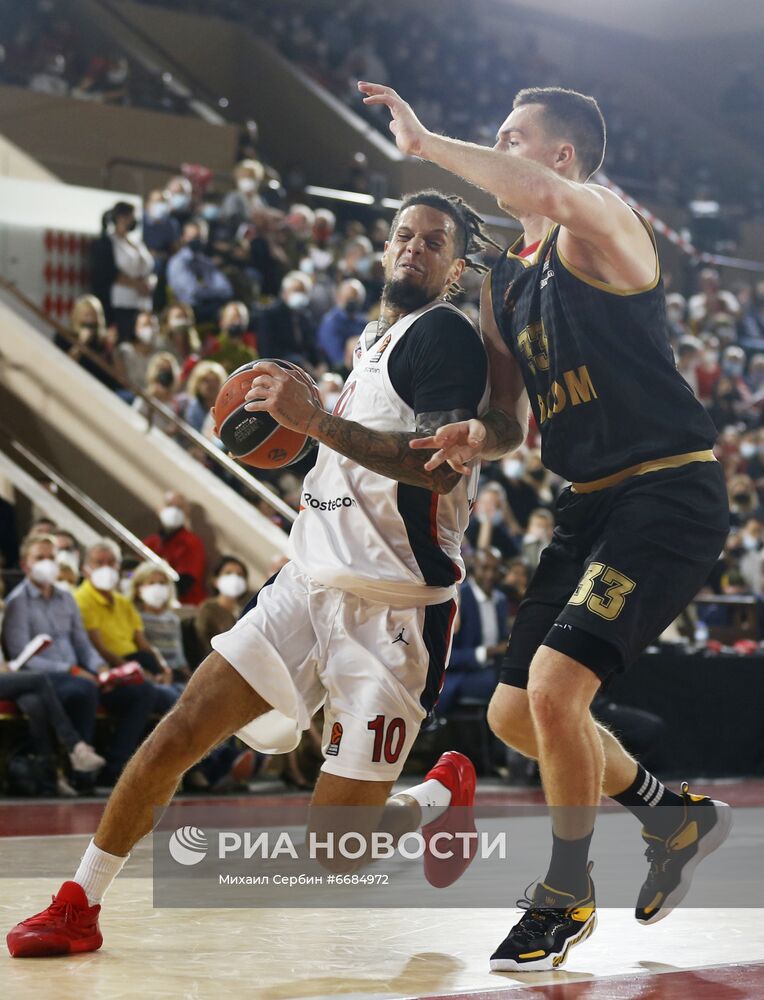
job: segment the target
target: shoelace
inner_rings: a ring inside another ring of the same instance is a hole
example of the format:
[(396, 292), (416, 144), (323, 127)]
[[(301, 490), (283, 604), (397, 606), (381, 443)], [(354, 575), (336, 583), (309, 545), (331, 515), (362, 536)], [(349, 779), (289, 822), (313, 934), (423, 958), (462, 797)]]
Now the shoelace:
[(65, 924), (77, 924), (85, 911), (69, 902), (61, 902), (57, 901), (55, 896), (52, 896), (52, 903), (47, 909), (27, 919), (22, 922), (24, 926), (32, 926), (43, 922), (48, 923), (51, 917), (62, 919)]
[(524, 897), (516, 901), (516, 906), (520, 909), (525, 911), (520, 921), (513, 930), (512, 936), (528, 942), (547, 933), (550, 928), (550, 922), (559, 923), (564, 911), (555, 908), (538, 906), (528, 894), (529, 886)]

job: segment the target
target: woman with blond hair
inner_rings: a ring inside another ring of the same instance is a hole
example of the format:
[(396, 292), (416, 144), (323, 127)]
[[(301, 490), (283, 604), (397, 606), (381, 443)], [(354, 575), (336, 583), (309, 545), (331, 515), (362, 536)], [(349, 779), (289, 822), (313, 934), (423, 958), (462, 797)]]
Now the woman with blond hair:
[(106, 326), (104, 312), (101, 302), (96, 296), (88, 294), (77, 298), (70, 315), (70, 329), (77, 339), (77, 343), (73, 344), (62, 334), (57, 334), (54, 340), (55, 345), (64, 351), (83, 368), (109, 389), (114, 390), (118, 389), (118, 382), (100, 365), (83, 351), (83, 347), (94, 353), (107, 365), (111, 366), (113, 362), (113, 338)]
[(178, 396), (178, 412), (188, 424), (200, 433), (204, 432), (205, 424), (210, 421), (210, 409), (213, 407), (219, 391), (227, 377), (226, 370), (217, 362), (205, 360), (197, 362), (188, 379), (186, 392)]
[(179, 686), (179, 694), (190, 674), (183, 646), (180, 618), (174, 609), (178, 606), (177, 595), (174, 583), (168, 572), (156, 562), (147, 560), (137, 566), (130, 577), (128, 595), (136, 605), (143, 621), (145, 635), (150, 643), (158, 649), (173, 672), (173, 686)]
[[(176, 358), (169, 351), (160, 351), (152, 357), (147, 370), (147, 394), (177, 414), (177, 396), (180, 372)], [(140, 413), (150, 419), (152, 424), (169, 435), (174, 435), (178, 427), (170, 418), (152, 409), (143, 398), (137, 398), (132, 405)]]
[(156, 316), (150, 312), (139, 312), (136, 319), (134, 340), (124, 341), (118, 344), (115, 350), (115, 366), (119, 375), (130, 388), (132, 400), (133, 389), (146, 389), (148, 384), (147, 376), (150, 360), (158, 349), (159, 325)]
[(198, 361), (201, 349), (201, 339), (196, 328), (196, 318), (191, 306), (177, 302), (164, 310), (160, 317), (160, 329), (159, 348), (173, 354), (179, 364), (181, 372), (181, 380), (185, 380), (194, 364)]

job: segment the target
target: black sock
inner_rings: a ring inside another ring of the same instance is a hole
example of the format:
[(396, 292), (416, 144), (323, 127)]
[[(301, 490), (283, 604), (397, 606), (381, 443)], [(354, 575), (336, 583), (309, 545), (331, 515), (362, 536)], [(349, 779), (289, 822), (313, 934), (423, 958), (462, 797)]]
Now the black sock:
[(543, 881), (546, 886), (559, 892), (572, 894), (576, 900), (582, 899), (588, 892), (588, 883), (587, 866), (589, 849), (593, 831), (584, 837), (576, 840), (565, 840), (553, 833), (553, 844), (552, 855), (548, 872)]
[(633, 813), (642, 823), (647, 832), (662, 838), (668, 837), (678, 826), (681, 821), (683, 802), (682, 797), (664, 786), (659, 780), (644, 769), (641, 765), (637, 764), (637, 775), (633, 783), (624, 791), (611, 797)]

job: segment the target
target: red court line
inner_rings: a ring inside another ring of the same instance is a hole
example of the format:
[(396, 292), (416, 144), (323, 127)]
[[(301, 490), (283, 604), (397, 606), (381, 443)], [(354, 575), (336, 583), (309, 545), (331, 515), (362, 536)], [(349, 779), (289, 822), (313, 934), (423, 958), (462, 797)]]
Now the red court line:
[[(516, 984), (503, 988), (456, 994), (424, 995), (417, 1000), (527, 1000), (543, 997), (547, 1000), (760, 1000), (764, 995), (764, 962), (709, 967), (688, 971), (665, 972), (658, 974), (648, 972), (622, 976), (606, 977), (575, 982), (560, 982), (553, 985), (530, 987)], [(533, 974), (525, 973), (524, 981), (531, 982)], [(566, 972), (556, 973), (562, 979)]]

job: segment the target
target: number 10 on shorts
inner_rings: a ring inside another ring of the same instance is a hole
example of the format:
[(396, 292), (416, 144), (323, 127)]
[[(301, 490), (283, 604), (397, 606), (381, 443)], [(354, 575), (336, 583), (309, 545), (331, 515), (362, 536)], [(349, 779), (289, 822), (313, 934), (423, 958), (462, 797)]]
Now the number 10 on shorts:
[(367, 728), (374, 733), (374, 741), (372, 753), (372, 762), (381, 762), (384, 753), (384, 761), (391, 765), (397, 761), (405, 742), (406, 728), (405, 721), (399, 717), (394, 717), (387, 725), (385, 715), (377, 715), (373, 720), (369, 722)]

